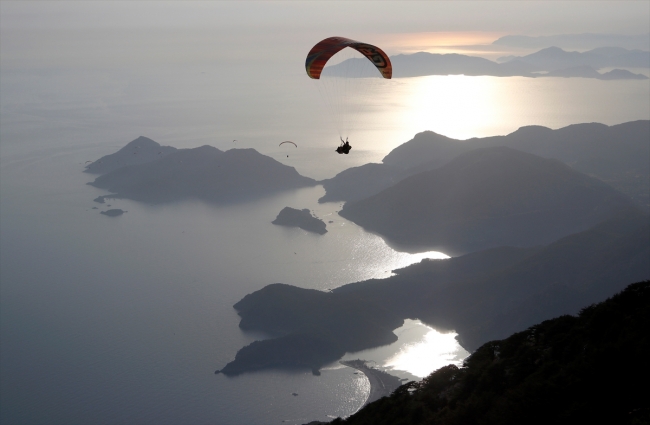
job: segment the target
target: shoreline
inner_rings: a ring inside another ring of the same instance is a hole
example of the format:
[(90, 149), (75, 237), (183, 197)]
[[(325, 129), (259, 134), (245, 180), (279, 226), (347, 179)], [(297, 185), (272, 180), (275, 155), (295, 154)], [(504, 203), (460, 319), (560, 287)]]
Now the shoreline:
[(393, 391), (403, 384), (400, 379), (394, 376), (380, 370), (368, 367), (365, 360), (352, 360), (350, 361), (339, 361), (340, 364), (357, 370), (365, 375), (370, 384), (370, 390), (368, 398), (360, 408), (362, 408), (371, 403), (383, 397), (389, 396)]

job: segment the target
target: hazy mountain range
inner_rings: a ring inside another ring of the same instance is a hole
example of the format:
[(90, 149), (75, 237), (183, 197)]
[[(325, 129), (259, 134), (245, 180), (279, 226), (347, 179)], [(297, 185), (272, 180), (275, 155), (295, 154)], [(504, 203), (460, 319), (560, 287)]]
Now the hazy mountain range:
[[(509, 77), (511, 76), (536, 77), (552, 76), (609, 79), (647, 79), (647, 76), (620, 69), (600, 74), (597, 69), (605, 67), (650, 67), (650, 52), (612, 47), (605, 47), (582, 53), (576, 52), (568, 52), (556, 47), (551, 47), (521, 58), (512, 56), (500, 58), (501, 63), (478, 57), (459, 54), (436, 54), (424, 52), (391, 56), (393, 71), (393, 78), (400, 78), (433, 75), (456, 75)], [(352, 58), (335, 65), (326, 67), (323, 71), (324, 76), (348, 76), (350, 67), (358, 70), (354, 77), (376, 77), (378, 72), (363, 58)], [(560, 73), (539, 74), (539, 71), (563, 71)]]
[(430, 131), (419, 133), (411, 140), (397, 147), (383, 159), (381, 164), (369, 164), (348, 169), (322, 182), (326, 192), (319, 202), (359, 200), (373, 195), (412, 175), (442, 166), (461, 154), (479, 148), (505, 146), (547, 158), (558, 159), (578, 171), (600, 179), (630, 197), (641, 207), (650, 209), (650, 121), (642, 120), (610, 126), (597, 123), (577, 124), (554, 130), (540, 126), (525, 126), (506, 136), (498, 136), (460, 140), (449, 138)]
[(555, 159), (547, 159), (506, 147), (491, 147), (477, 149), (461, 154), (442, 167), (413, 175), (369, 198), (347, 202), (339, 214), (401, 247), (420, 251), (439, 250), (453, 255), (499, 246), (531, 246), (549, 243), (561, 237), (584, 230), (612, 216), (617, 212), (635, 206), (629, 198), (597, 179), (583, 174)]
[(565, 51), (557, 47), (550, 47), (525, 56), (507, 56), (496, 59), (499, 63), (522, 62), (528, 64), (532, 71), (553, 71), (562, 70), (580, 67), (589, 67), (593, 69), (612, 67), (643, 68), (650, 68), (650, 52), (639, 50), (629, 50), (618, 47), (602, 47), (584, 52), (570, 51)]
[(535, 36), (509, 35), (501, 37), (493, 42), (494, 45), (533, 49), (536, 48), (544, 48), (556, 46), (566, 49), (577, 49), (584, 50), (597, 48), (603, 46), (612, 46), (630, 49), (650, 50), (650, 34), (627, 35), (613, 34), (601, 34), (586, 33), (582, 34), (568, 34), (545, 36)]

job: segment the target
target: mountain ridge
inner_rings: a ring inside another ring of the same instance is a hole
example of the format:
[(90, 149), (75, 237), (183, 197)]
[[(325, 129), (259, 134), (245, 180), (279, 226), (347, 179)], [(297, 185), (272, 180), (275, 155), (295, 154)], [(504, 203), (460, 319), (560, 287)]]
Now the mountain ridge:
[(391, 244), (406, 250), (438, 250), (453, 255), (505, 245), (522, 247), (546, 244), (566, 235), (580, 231), (610, 217), (618, 211), (634, 207), (632, 201), (600, 180), (584, 175), (556, 159), (548, 159), (502, 146), (471, 150), (456, 157), (442, 167), (415, 174), (372, 196), (361, 200), (346, 202), (339, 215), (354, 222), (368, 230), (379, 234)]
[(369, 164), (348, 169), (332, 178), (322, 181), (326, 193), (318, 202), (361, 200), (375, 194), (414, 174), (440, 167), (462, 153), (481, 147), (506, 146), (544, 157), (558, 159), (577, 170), (602, 180), (629, 196), (641, 207), (650, 210), (650, 165), (647, 159), (650, 155), (650, 120), (638, 120), (610, 126), (598, 123), (575, 124), (555, 130), (541, 126), (524, 126), (507, 135), (458, 140), (429, 131), (418, 133), (410, 140), (397, 147), (384, 157), (381, 164)]

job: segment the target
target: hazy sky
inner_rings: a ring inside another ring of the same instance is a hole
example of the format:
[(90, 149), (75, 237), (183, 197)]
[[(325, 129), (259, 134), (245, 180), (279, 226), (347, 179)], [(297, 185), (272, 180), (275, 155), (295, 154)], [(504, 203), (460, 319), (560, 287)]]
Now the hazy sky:
[(107, 67), (121, 66), (122, 62), (158, 64), (247, 61), (263, 58), (288, 58), (307, 50), (315, 41), (331, 35), (342, 35), (380, 44), (391, 54), (420, 50), (447, 51), (444, 46), (487, 44), (504, 34), (544, 35), (591, 32), (595, 33), (644, 34), (650, 31), (650, 1), (570, 1), (518, 2), (514, 1), (392, 2), (234, 2), (80, 1), (1, 1), (0, 5), (2, 38), (2, 68), (7, 69), (56, 66)]
[(648, 1), (469, 1), (405, 2), (264, 2), (120, 1), (54, 1), (18, 2), (2, 0), (2, 28), (116, 28), (192, 27), (229, 28), (235, 31), (256, 29), (260, 31), (282, 27), (287, 30), (298, 32), (306, 30), (345, 30), (382, 33), (389, 32), (471, 31), (501, 31), (533, 35), (586, 32), (637, 34), (647, 31), (650, 6)]

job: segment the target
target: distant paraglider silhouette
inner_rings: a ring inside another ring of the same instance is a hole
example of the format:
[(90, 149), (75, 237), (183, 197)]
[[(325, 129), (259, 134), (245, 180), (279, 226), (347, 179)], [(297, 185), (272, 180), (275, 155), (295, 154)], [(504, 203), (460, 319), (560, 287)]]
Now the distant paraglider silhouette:
[[(279, 146), (281, 146), (286, 143), (293, 144), (297, 149), (298, 145), (291, 141), (284, 141), (279, 144)], [(287, 159), (289, 156), (290, 155), (287, 155)]]
[(337, 147), (336, 152), (340, 154), (349, 154), (349, 152), (352, 148), (347, 139), (344, 142), (341, 136), (341, 142), (340, 146)]

